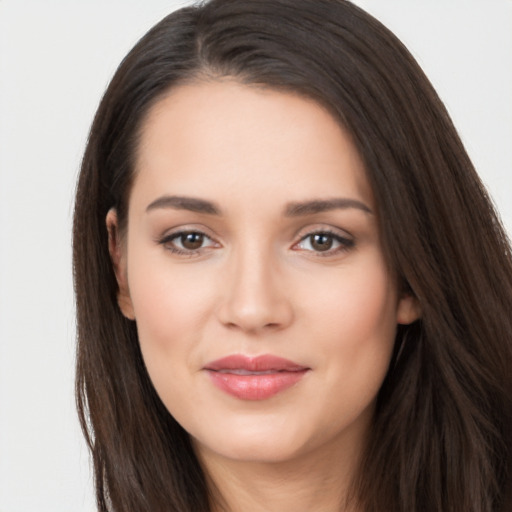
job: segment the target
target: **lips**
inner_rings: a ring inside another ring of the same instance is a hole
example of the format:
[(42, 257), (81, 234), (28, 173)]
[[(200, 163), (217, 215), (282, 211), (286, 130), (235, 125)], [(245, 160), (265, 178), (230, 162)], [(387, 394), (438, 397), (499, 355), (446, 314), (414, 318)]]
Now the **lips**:
[(285, 390), (298, 383), (310, 369), (286, 359), (271, 355), (264, 355), (253, 358), (238, 354), (222, 358), (209, 363), (203, 368), (208, 374), (215, 386), (230, 395), (243, 400), (265, 400)]

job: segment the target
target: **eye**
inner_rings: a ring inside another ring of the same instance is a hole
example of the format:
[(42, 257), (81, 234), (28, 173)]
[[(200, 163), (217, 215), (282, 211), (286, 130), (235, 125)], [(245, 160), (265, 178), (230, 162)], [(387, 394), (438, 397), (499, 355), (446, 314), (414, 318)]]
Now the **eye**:
[(325, 256), (334, 254), (348, 250), (353, 247), (355, 244), (354, 240), (329, 231), (318, 231), (316, 232), (310, 233), (303, 237), (294, 247), (300, 250), (311, 251)]
[(199, 231), (191, 231), (185, 231), (175, 232), (166, 236), (159, 241), (167, 250), (177, 254), (190, 255), (194, 255), (202, 249), (218, 245), (209, 237), (206, 234)]

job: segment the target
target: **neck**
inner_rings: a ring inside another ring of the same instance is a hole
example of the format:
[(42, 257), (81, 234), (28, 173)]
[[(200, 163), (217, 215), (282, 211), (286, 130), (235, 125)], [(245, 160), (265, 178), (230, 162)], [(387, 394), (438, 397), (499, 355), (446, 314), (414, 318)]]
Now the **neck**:
[(223, 458), (204, 448), (199, 450), (201, 462), (210, 481), (214, 494), (212, 512), (309, 512), (314, 509), (324, 512), (358, 512), (356, 505), (349, 500), (352, 477), (356, 472), (359, 457), (355, 449), (340, 453), (330, 445), (324, 450), (319, 450), (282, 462), (248, 462)]

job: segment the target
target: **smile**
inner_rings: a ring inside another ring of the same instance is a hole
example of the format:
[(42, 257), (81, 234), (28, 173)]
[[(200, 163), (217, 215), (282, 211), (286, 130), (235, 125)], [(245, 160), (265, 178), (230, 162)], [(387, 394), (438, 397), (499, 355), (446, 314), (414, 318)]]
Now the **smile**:
[(298, 383), (310, 369), (280, 357), (269, 355), (260, 356), (253, 358), (238, 354), (214, 361), (208, 364), (203, 368), (208, 374), (213, 384), (218, 388), (228, 394), (242, 400), (265, 400), (285, 390)]

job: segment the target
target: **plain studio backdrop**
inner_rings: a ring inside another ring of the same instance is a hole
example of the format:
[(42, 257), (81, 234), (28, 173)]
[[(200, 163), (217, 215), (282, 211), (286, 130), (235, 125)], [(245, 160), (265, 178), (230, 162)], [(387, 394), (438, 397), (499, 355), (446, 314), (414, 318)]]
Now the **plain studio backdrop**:
[[(0, 512), (89, 512), (95, 509), (87, 448), (82, 439), (74, 408), (74, 311), (71, 272), (71, 229), (74, 186), (89, 126), (101, 96), (118, 63), (140, 36), (167, 13), (189, 2), (166, 0), (42, 0), (0, 0)], [(451, 114), (472, 159), (486, 183), (508, 229), (512, 233), (512, 0), (430, 0), (357, 0), (359, 4), (380, 19), (404, 41), (429, 76)]]

